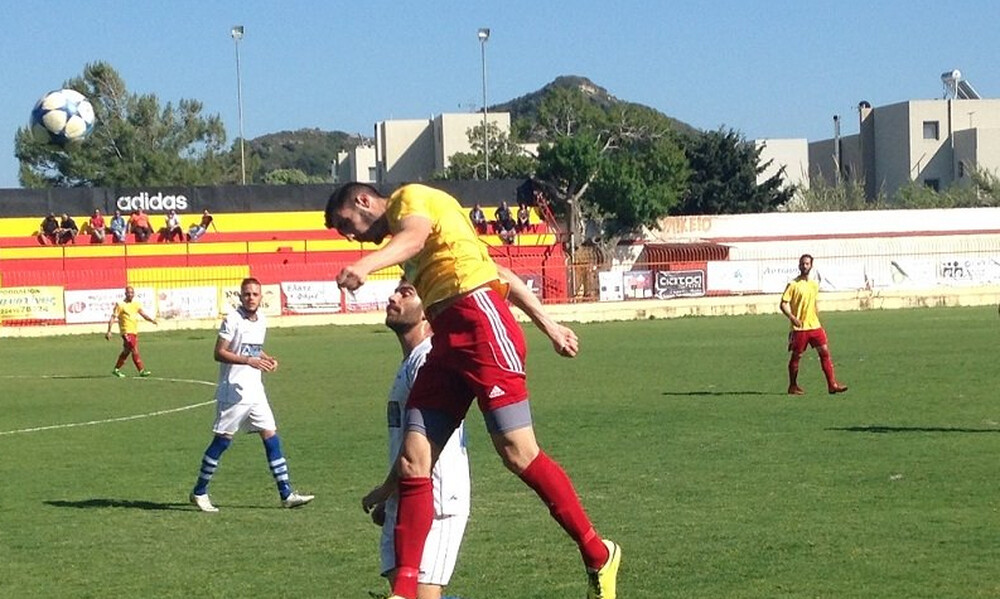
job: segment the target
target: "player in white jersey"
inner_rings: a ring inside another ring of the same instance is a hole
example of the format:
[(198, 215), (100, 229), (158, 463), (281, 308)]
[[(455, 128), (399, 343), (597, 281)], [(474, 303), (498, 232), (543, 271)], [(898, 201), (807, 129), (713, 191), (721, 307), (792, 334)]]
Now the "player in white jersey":
[[(431, 328), (424, 315), (422, 303), (412, 284), (402, 281), (390, 298), (386, 313), (386, 326), (396, 333), (404, 355), (389, 396), (387, 415), (389, 434), (389, 458), (390, 472), (385, 481), (362, 500), (363, 509), (371, 512), (373, 521), (382, 527), (380, 546), (382, 574), (391, 580), (395, 568), (394, 535), (397, 508), (395, 463), (403, 440), (407, 397), (419, 370), (431, 348)], [(469, 514), (471, 489), (464, 423), (458, 427), (444, 447), (432, 472), (434, 513), (433, 522), (424, 547), (418, 578), (417, 599), (439, 599), (453, 572)]]
[(282, 505), (287, 508), (299, 507), (313, 500), (315, 496), (298, 494), (291, 488), (286, 460), (283, 455), (274, 417), (263, 386), (261, 372), (274, 372), (278, 367), (278, 361), (263, 350), (266, 333), (266, 317), (258, 310), (261, 300), (261, 286), (259, 280), (248, 278), (242, 281), (240, 291), (241, 306), (230, 312), (220, 327), (213, 358), (220, 363), (216, 392), (217, 414), (213, 427), (214, 437), (203, 457), (198, 479), (189, 500), (203, 512), (218, 512), (207, 494), (207, 487), (217, 468), (222, 454), (230, 446), (234, 434), (239, 431), (259, 433), (264, 445), (267, 460), (278, 489)]

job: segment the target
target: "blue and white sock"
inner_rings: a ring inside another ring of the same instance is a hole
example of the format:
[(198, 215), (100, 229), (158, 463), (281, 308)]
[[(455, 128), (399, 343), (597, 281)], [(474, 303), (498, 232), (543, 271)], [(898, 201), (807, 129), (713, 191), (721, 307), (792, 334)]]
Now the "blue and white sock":
[(288, 469), (286, 460), (283, 455), (279, 436), (276, 434), (269, 438), (263, 441), (268, 463), (273, 476), (276, 482), (279, 493), (282, 499), (286, 499), (291, 494), (292, 490), (289, 480)]
[(192, 493), (198, 495), (206, 494), (208, 485), (212, 478), (218, 466), (219, 461), (223, 452), (228, 448), (233, 439), (217, 435), (213, 439), (204, 454), (198, 479)]

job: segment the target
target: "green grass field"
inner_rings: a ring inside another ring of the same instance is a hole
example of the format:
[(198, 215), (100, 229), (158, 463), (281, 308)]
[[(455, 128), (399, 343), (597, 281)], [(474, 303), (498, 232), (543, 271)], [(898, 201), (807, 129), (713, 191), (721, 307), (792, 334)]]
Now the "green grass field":
[[(621, 598), (1000, 598), (1000, 475), (1000, 432), (996, 351), (1000, 322), (993, 308), (934, 309), (824, 315), (845, 396), (828, 396), (814, 352), (802, 364), (803, 397), (786, 397), (785, 324), (780, 316), (724, 317), (576, 325), (584, 349), (576, 361), (558, 358), (540, 335), (529, 331), (532, 402), (539, 441), (569, 471), (598, 530), (624, 547), (619, 584)], [(386, 590), (377, 573), (377, 530), (361, 511), (360, 498), (382, 477), (385, 466), (384, 399), (400, 356), (395, 338), (378, 327), (323, 327), (271, 330), (267, 349), (282, 360), (281, 370), (266, 379), (296, 489), (318, 495), (315, 503), (295, 511), (281, 509), (257, 436), (242, 436), (225, 455), (210, 491), (221, 513), (201, 514), (186, 503), (210, 434), (212, 386), (217, 366), (211, 361), (214, 331), (154, 333), (146, 326), (141, 349), (154, 378), (117, 380), (108, 375), (119, 345), (98, 336), (0, 340), (0, 597), (322, 597), (367, 599), (369, 590)], [(473, 462), (473, 513), (449, 593), (467, 599), (583, 598), (586, 588), (577, 550), (530, 491), (499, 464), (476, 411), (470, 415), (470, 449)]]

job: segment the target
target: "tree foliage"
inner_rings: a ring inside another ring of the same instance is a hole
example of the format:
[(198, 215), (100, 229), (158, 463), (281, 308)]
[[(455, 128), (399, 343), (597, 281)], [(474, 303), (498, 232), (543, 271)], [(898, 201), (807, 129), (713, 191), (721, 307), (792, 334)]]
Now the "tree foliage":
[(82, 75), (66, 82), (63, 87), (75, 89), (88, 97), (95, 109), (96, 123), (90, 136), (81, 142), (61, 147), (36, 138), (28, 127), (18, 130), (15, 139), (15, 154), (20, 162), (20, 181), (24, 187), (66, 187), (79, 186), (118, 187), (156, 185), (197, 185), (236, 182), (239, 165), (225, 145), (226, 137), (224, 126), (219, 115), (203, 116), (201, 102), (184, 98), (175, 105), (168, 102), (164, 107), (154, 94), (139, 95), (128, 92), (124, 81), (115, 69), (103, 61), (86, 65)]
[(583, 91), (573, 88), (555, 88), (543, 99), (538, 108), (538, 119), (526, 133), (546, 141), (540, 145), (537, 177), (553, 197), (556, 210), (568, 215), (573, 234), (613, 245), (621, 237), (637, 234), (643, 227), (652, 227), (679, 202), (689, 176), (687, 161), (667, 118), (654, 110), (632, 104), (616, 103), (604, 106), (591, 102)]
[[(526, 153), (524, 149), (494, 123), (488, 122), (486, 129), (489, 141), (489, 177), (493, 179), (518, 178), (527, 178), (532, 177), (537, 166), (537, 160)], [(453, 180), (470, 180), (485, 178), (484, 126), (480, 125), (469, 129), (466, 132), (472, 151), (454, 153), (449, 160), (449, 166), (442, 173), (438, 173), (435, 178)]]
[(772, 211), (785, 204), (793, 197), (795, 189), (783, 186), (784, 167), (776, 174), (758, 184), (758, 176), (771, 165), (771, 161), (761, 163), (760, 156), (762, 149), (753, 142), (745, 139), (737, 131), (720, 129), (689, 137), (685, 144), (685, 150), (692, 172), (688, 190), (683, 202), (676, 210), (676, 214), (720, 214), (753, 213)]

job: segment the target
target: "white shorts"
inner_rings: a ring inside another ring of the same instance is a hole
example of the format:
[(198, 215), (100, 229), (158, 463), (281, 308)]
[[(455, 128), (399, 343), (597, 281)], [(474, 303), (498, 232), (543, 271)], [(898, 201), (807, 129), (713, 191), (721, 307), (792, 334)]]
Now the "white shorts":
[(216, 394), (216, 402), (217, 414), (213, 429), (214, 433), (231, 435), (239, 431), (248, 432), (254, 432), (277, 429), (274, 416), (262, 388), (253, 393), (247, 393), (242, 389), (218, 387)]
[[(447, 586), (455, 568), (460, 547), (468, 519), (468, 514), (461, 515), (435, 516), (424, 546), (417, 583), (443, 586)], [(382, 528), (380, 548), (382, 575), (386, 576), (388, 572), (395, 568), (394, 539), (395, 513), (387, 511), (386, 520)]]

